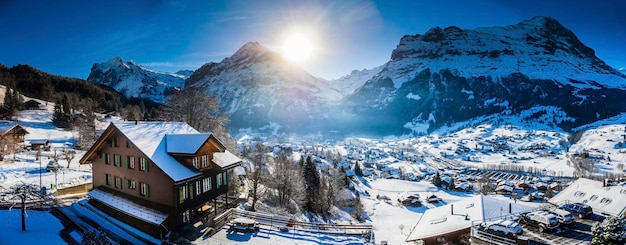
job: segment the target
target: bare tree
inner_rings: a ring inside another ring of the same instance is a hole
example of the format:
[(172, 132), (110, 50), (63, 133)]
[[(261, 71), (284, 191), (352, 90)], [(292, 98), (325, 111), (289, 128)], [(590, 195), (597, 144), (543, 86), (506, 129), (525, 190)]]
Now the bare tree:
[(79, 135), (77, 142), (78, 146), (85, 148), (89, 148), (96, 140), (96, 130), (94, 108), (94, 102), (86, 98), (81, 104), (82, 113), (77, 117), (75, 121), (75, 125), (78, 129)]
[(0, 193), (0, 197), (1, 197), (5, 200), (19, 200), (21, 204), (21, 217), (22, 225), (21, 227), (22, 231), (26, 231), (26, 225), (25, 221), (26, 217), (26, 201), (43, 201), (44, 197), (45, 197), (39, 188), (35, 185), (22, 183), (14, 186), (7, 190)]
[(280, 206), (287, 208), (292, 201), (300, 205), (304, 199), (303, 190), (303, 183), (300, 177), (301, 170), (298, 164), (295, 164), (282, 152), (276, 156), (274, 160), (275, 166), (271, 180), (270, 178), (271, 185), (276, 191), (276, 195)]
[(217, 99), (197, 89), (188, 89), (179, 91), (172, 95), (169, 100), (169, 107), (161, 107), (157, 113), (157, 119), (161, 120), (178, 121), (183, 121), (199, 131), (204, 132), (210, 132), (216, 135), (225, 146), (232, 152), (238, 153), (236, 143), (228, 131), (226, 127), (229, 121), (228, 116), (221, 110)]
[(71, 162), (75, 157), (76, 152), (73, 150), (65, 150), (63, 154), (64, 157), (67, 161), (67, 168), (69, 168)]
[(255, 211), (256, 204), (266, 193), (266, 188), (262, 185), (263, 173), (262, 175), (263, 169), (263, 164), (259, 162), (259, 158), (252, 160), (251, 168), (247, 174), (251, 193), (250, 193), (252, 200), (251, 207), (251, 211)]

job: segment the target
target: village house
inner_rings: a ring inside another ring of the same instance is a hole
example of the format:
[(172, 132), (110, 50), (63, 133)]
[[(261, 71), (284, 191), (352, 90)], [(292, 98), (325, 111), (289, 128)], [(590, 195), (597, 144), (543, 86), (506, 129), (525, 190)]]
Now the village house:
[(581, 203), (589, 205), (594, 210), (592, 212), (619, 217), (626, 217), (626, 186), (620, 185), (608, 185), (602, 181), (597, 181), (584, 178), (579, 178), (552, 198), (547, 201), (550, 203), (559, 206), (568, 203)]
[(12, 137), (10, 138), (14, 140), (13, 142), (17, 143), (21, 143), (24, 142), (25, 135), (30, 133), (27, 130), (20, 125), (15, 122), (10, 121), (6, 121), (2, 120), (4, 121), (0, 121), (0, 137), (4, 138), (5, 137)]
[(39, 102), (31, 99), (31, 100), (24, 102), (23, 106), (25, 110), (40, 110), (45, 108), (42, 108), (42, 104)]
[(184, 226), (206, 219), (210, 215), (218, 215), (218, 206), (224, 205), (217, 200), (229, 200), (223, 196), (228, 192), (227, 171), (241, 165), (241, 159), (229, 152), (215, 136), (209, 133), (200, 133), (185, 123), (179, 122), (126, 122), (122, 123), (111, 123), (101, 136), (80, 160), (80, 164), (92, 164), (93, 178), (93, 190), (89, 191), (90, 202), (103, 211), (155, 237), (163, 239), (171, 232), (179, 231)]
[(468, 240), (471, 226), (479, 224), (481, 222), (512, 215), (532, 210), (532, 207), (518, 204), (510, 200), (495, 198), (481, 195), (477, 195), (454, 203), (428, 209), (413, 228), (411, 234), (407, 237), (406, 242), (425, 245), (432, 244), (454, 244)]

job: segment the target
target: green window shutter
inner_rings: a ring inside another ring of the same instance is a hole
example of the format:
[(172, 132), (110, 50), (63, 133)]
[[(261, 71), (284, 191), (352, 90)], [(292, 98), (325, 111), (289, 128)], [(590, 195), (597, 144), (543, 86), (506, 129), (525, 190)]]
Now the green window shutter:
[(146, 186), (146, 197), (148, 197), (149, 199), (150, 195), (150, 187), (147, 183)]
[(148, 159), (145, 159), (145, 172), (149, 172), (149, 163), (150, 163)]
[(129, 156), (126, 156), (125, 161), (125, 166), (128, 170), (129, 166)]

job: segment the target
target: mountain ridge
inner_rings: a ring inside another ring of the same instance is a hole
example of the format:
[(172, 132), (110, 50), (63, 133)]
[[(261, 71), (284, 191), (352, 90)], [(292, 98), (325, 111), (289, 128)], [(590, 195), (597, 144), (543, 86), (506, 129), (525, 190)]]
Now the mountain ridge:
[(389, 61), (378, 67), (353, 72), (343, 77), (328, 81), (317, 78), (298, 67), (285, 61), (281, 56), (256, 42), (247, 42), (231, 56), (220, 61), (205, 63), (185, 80), (185, 89), (199, 89), (218, 98), (224, 111), (231, 114), (230, 130), (257, 130), (269, 132), (327, 132), (379, 134), (423, 134), (449, 124), (487, 115), (509, 115), (536, 108), (556, 108), (573, 120), (553, 120), (549, 122), (566, 128), (570, 128), (619, 114), (626, 105), (620, 98), (626, 95), (626, 75), (595, 56), (595, 51), (580, 41), (573, 32), (552, 18), (541, 16), (510, 25), (470, 29), (433, 27), (423, 34), (404, 35), (391, 53)]
[[(613, 116), (622, 111), (625, 105), (618, 98), (624, 95), (625, 76), (596, 57), (594, 51), (580, 42), (574, 34), (550, 17), (536, 17), (516, 24), (503, 27), (483, 27), (465, 31), (457, 27), (432, 28), (424, 34), (404, 36), (392, 53), (390, 61), (383, 65), (383, 69), (354, 93), (345, 99), (344, 108), (361, 117), (360, 121), (373, 121), (366, 128), (399, 134), (410, 132), (416, 125), (431, 130), (444, 125), (492, 113), (514, 113), (536, 106), (557, 106), (575, 118), (574, 122), (553, 122), (566, 127), (574, 126), (593, 120)], [(390, 118), (385, 121), (375, 122), (378, 117)], [(609, 103), (601, 108), (596, 105)], [(593, 115), (583, 112), (594, 111)]]
[(123, 60), (119, 55), (107, 61), (93, 64), (87, 80), (95, 83), (109, 86), (129, 97), (149, 99), (155, 102), (163, 104), (167, 103), (167, 96), (176, 91), (182, 89), (186, 78), (185, 73), (190, 73), (187, 71), (180, 71), (176, 73), (161, 72), (145, 68), (131, 60), (127, 62)]

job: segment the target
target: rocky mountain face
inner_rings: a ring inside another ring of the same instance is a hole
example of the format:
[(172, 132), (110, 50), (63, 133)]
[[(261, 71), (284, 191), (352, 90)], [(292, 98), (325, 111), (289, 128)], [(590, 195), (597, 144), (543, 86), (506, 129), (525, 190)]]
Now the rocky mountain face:
[(322, 128), (319, 122), (331, 116), (327, 114), (327, 109), (341, 98), (341, 94), (329, 86), (327, 82), (321, 79), (314, 77), (300, 68), (287, 62), (278, 54), (255, 42), (250, 42), (241, 47), (235, 54), (217, 63), (211, 62), (204, 65), (194, 72), (185, 83), (185, 89), (201, 89), (207, 93), (218, 98), (223, 109), (231, 115), (230, 129), (236, 131), (240, 129), (249, 129), (273, 132), (277, 130), (291, 132), (316, 130)]
[(593, 50), (581, 43), (575, 35), (554, 19), (546, 17), (536, 17), (514, 25), (466, 30), (455, 27), (433, 28), (424, 34), (403, 37), (391, 56), (391, 60), (383, 66), (382, 70), (351, 95), (342, 100), (342, 109), (355, 117), (354, 124), (349, 127), (368, 132), (374, 132), (382, 134), (423, 133), (441, 126), (491, 114), (511, 114), (537, 106), (552, 106), (560, 108), (570, 119), (565, 121), (557, 120), (552, 122), (566, 128), (580, 125), (619, 114), (626, 105), (619, 97), (626, 96), (626, 76), (597, 58)]
[(149, 99), (155, 102), (163, 104), (167, 103), (167, 96), (177, 90), (182, 88), (184, 81), (191, 73), (191, 71), (181, 71), (174, 73), (161, 72), (148, 69), (139, 65), (132, 61), (126, 62), (119, 56), (102, 63), (97, 63), (93, 65), (87, 80), (99, 84), (110, 86), (128, 97), (132, 97)]

